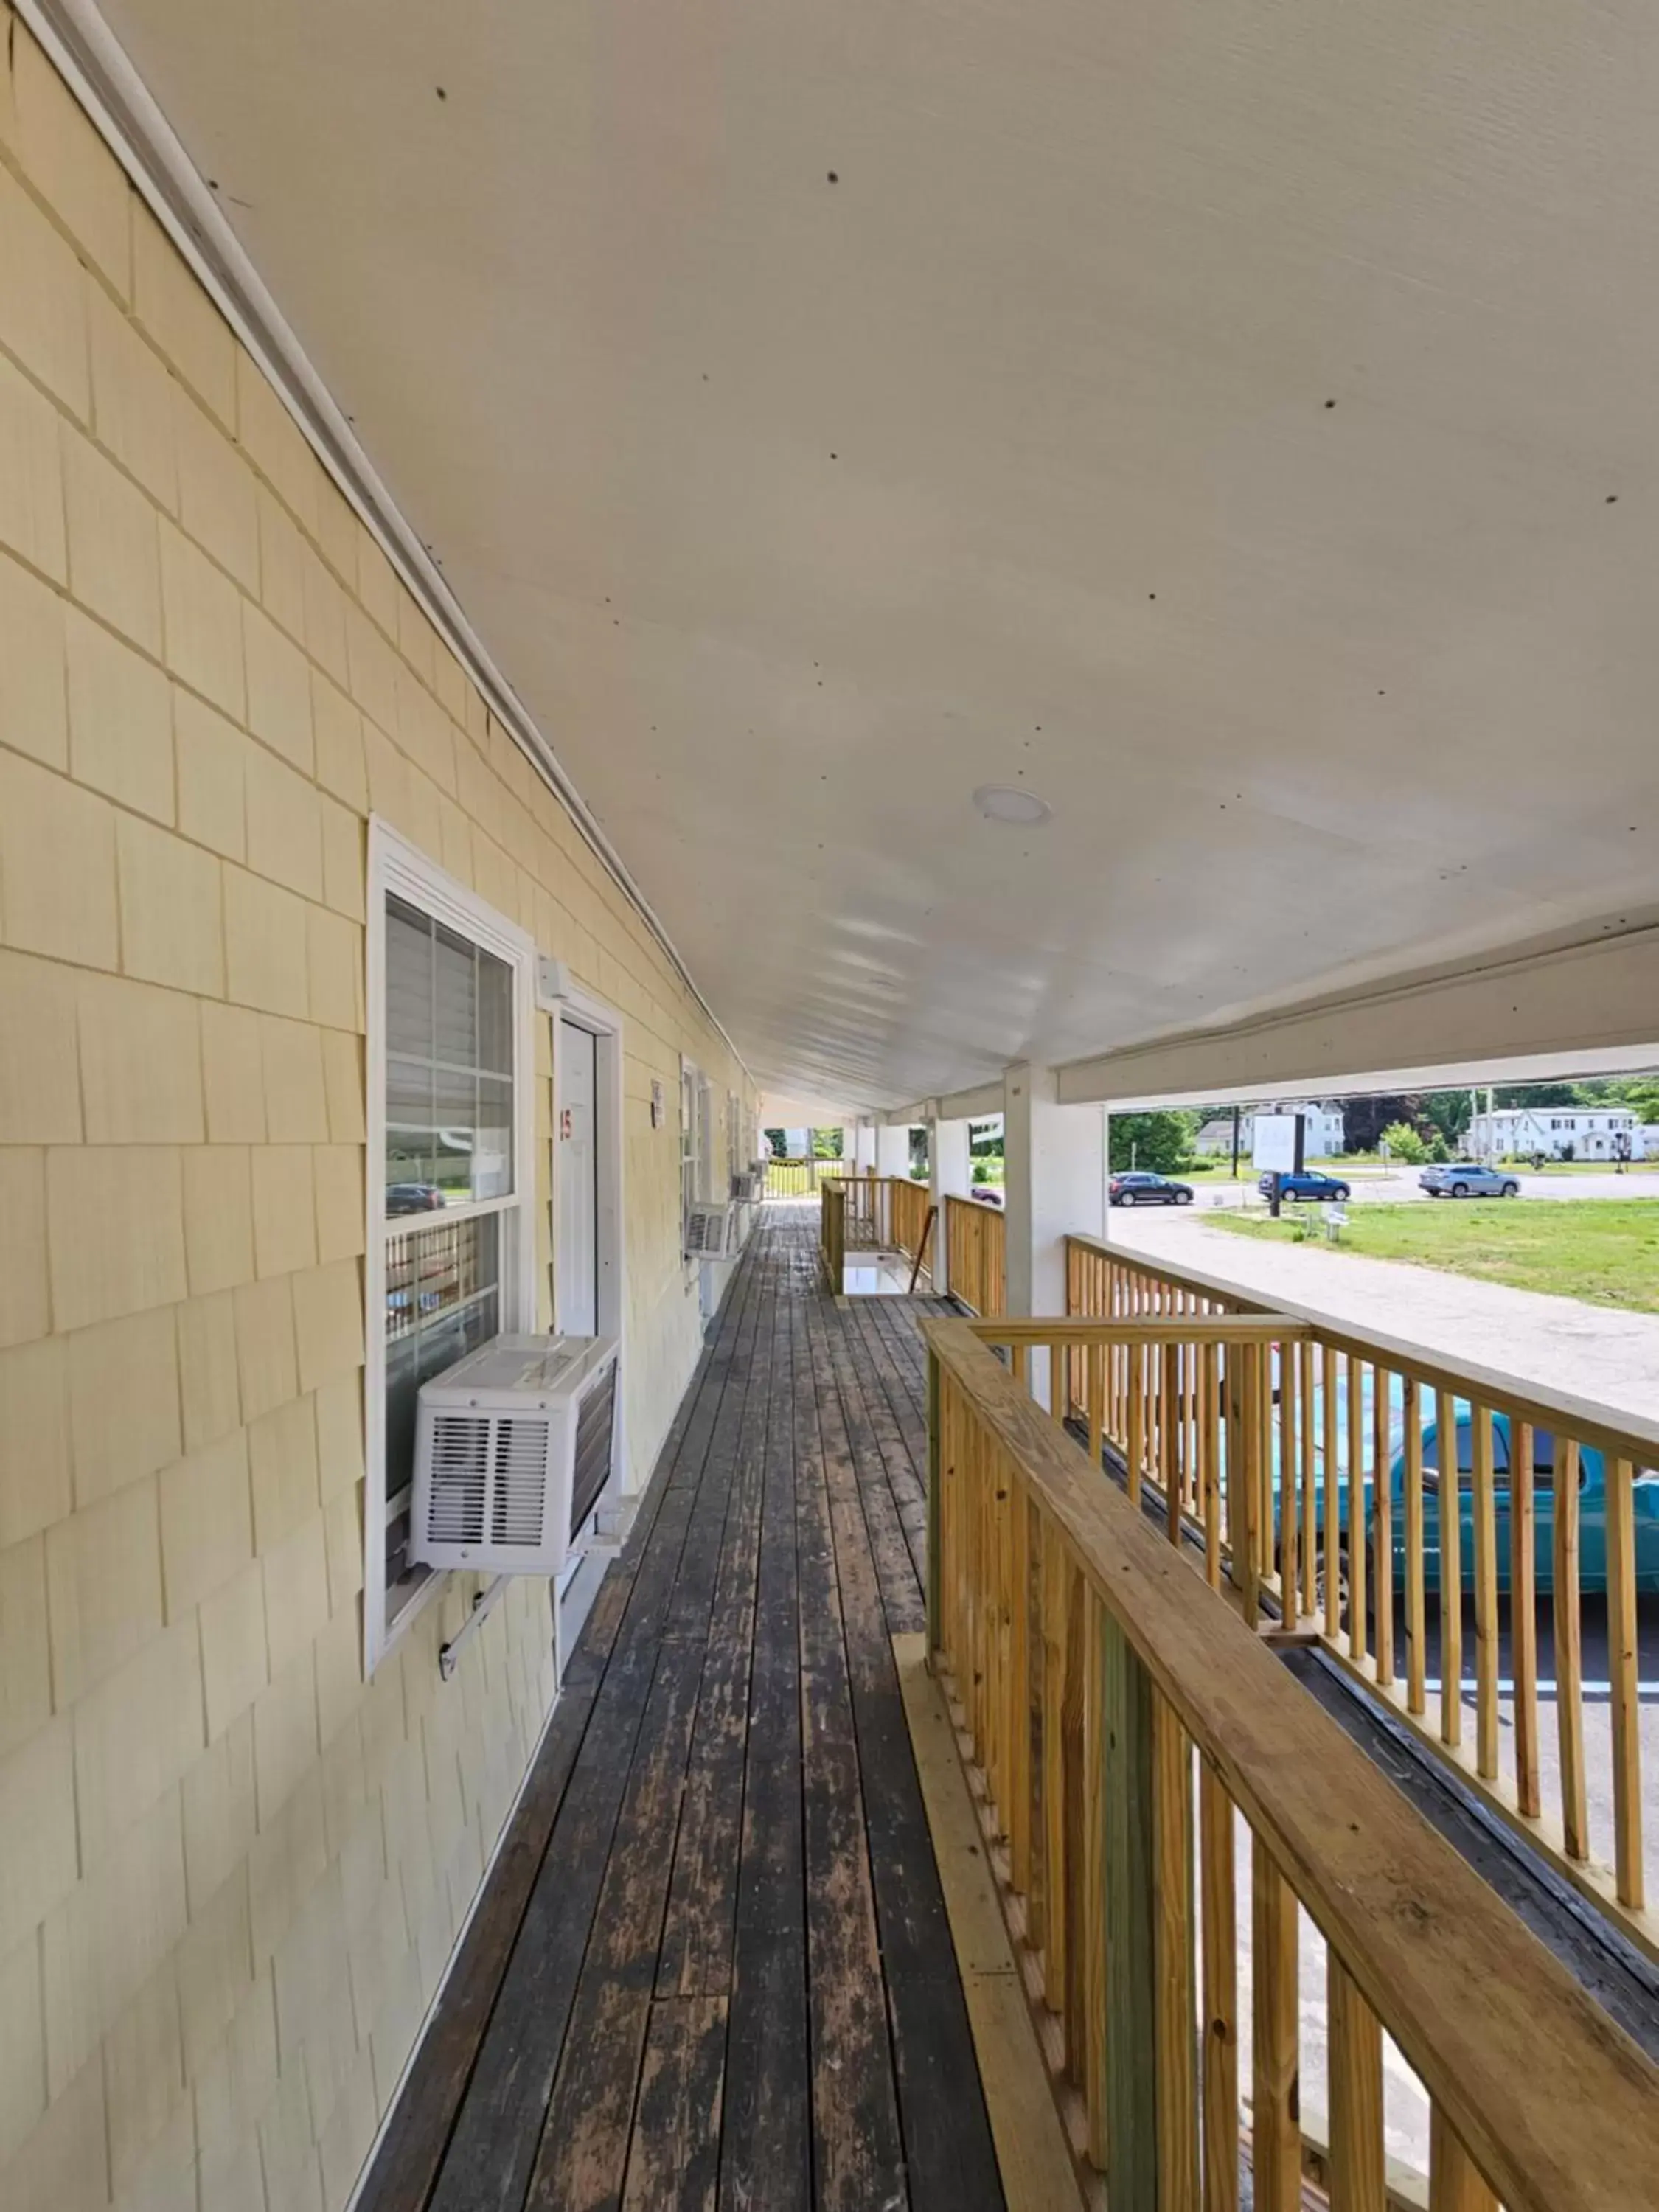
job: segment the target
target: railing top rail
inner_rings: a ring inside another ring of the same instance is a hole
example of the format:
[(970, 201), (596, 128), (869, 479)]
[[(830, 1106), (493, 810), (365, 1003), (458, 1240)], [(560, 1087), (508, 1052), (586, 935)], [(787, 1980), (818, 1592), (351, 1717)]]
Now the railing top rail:
[(1172, 1267), (1160, 1258), (1078, 1232), (1070, 1232), (1066, 1243), (1186, 1289), (1230, 1301), (1241, 1314), (1256, 1316), (1277, 1312), (1308, 1327), (1322, 1345), (1382, 1363), (1424, 1386), (1492, 1405), (1553, 1433), (1559, 1430), (1592, 1445), (1611, 1458), (1631, 1460), (1642, 1468), (1659, 1468), (1659, 1419), (1650, 1420), (1470, 1362), (1425, 1354), (1420, 1347), (1347, 1322), (1335, 1322), (1316, 1309), (1289, 1300), (1267, 1300), (1224, 1278), (1183, 1267)]
[(1654, 2172), (1659, 2172), (1659, 2072), (1473, 1871), (1116, 1489), (1097, 1477), (1084, 1451), (1031, 1401), (965, 1322), (939, 1319), (921, 1325), (928, 1346), (1010, 1455), (1074, 1547), (1079, 1566), (1187, 1729), (1511, 2212), (1650, 2212)]
[(1002, 1345), (1058, 1345), (1075, 1346), (1131, 1344), (1278, 1343), (1305, 1340), (1314, 1334), (1310, 1325), (1292, 1316), (1273, 1312), (1247, 1315), (1171, 1315), (1140, 1319), (1105, 1316), (1073, 1316), (1064, 1318), (1005, 1318), (972, 1321), (969, 1325), (982, 1342)]

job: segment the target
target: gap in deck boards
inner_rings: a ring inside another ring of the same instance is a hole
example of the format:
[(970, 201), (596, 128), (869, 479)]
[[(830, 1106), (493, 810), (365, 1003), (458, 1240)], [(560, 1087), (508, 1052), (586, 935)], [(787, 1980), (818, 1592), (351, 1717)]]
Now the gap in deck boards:
[(818, 1282), (816, 1206), (763, 1208), (625, 1549), (601, 1589), (522, 1803), (361, 2201), (367, 2212), (575, 2212), (575, 2208), (720, 2207), (720, 2212), (995, 2212), (1004, 2202), (890, 1641), (925, 1624), (925, 1367), (914, 1317), (939, 1302), (827, 1297)]

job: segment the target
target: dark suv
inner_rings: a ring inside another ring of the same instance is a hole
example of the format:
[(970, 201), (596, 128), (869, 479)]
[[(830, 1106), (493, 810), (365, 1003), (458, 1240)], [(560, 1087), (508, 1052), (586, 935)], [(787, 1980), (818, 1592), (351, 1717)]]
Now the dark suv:
[(1109, 1187), (1109, 1199), (1113, 1206), (1158, 1204), (1185, 1206), (1193, 1202), (1193, 1187), (1148, 1171), (1131, 1171), (1112, 1176)]

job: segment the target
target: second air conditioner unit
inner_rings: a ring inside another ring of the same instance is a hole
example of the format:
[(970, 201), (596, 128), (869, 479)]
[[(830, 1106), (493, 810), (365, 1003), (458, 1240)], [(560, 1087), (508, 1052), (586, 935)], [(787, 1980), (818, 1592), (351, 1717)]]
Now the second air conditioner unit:
[(619, 1345), (617, 1339), (502, 1334), (420, 1388), (409, 1555), (410, 1561), (440, 1568), (555, 1575), (585, 1543), (592, 1516), (612, 1484)]
[(736, 1210), (729, 1202), (700, 1201), (691, 1202), (685, 1211), (684, 1257), (708, 1261), (730, 1257), (736, 1222)]

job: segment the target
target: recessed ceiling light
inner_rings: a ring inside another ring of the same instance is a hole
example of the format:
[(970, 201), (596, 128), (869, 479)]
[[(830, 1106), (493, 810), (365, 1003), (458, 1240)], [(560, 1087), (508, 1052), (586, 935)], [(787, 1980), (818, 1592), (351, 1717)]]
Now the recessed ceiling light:
[(973, 804), (986, 819), (1004, 823), (1033, 827), (1049, 821), (1052, 811), (1047, 803), (1033, 792), (1020, 787), (988, 784), (976, 788), (973, 794)]

